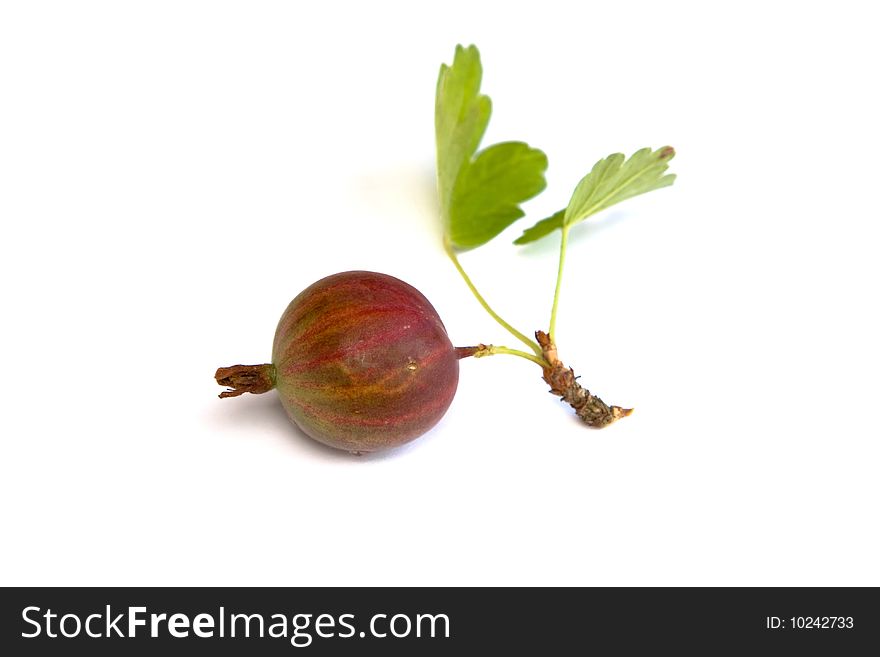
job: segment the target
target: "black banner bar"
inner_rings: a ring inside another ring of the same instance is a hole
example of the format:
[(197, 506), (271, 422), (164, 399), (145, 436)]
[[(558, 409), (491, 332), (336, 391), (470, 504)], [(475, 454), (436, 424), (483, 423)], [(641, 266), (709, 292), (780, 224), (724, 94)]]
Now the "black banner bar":
[(518, 654), (567, 654), (601, 648), (623, 654), (654, 648), (650, 654), (710, 654), (737, 649), (785, 654), (851, 654), (880, 646), (880, 598), (875, 588), (596, 588), (428, 588), (8, 588), (2, 590), (0, 646), (4, 655), (131, 654), (191, 655), (196, 654), (333, 654), (446, 655), (477, 648), (514, 651)]

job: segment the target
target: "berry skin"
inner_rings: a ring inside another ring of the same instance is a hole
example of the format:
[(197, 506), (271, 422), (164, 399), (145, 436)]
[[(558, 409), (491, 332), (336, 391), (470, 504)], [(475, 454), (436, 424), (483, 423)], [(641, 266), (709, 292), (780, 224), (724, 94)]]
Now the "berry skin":
[(309, 436), (327, 445), (352, 452), (368, 452), (399, 446), (421, 435), (436, 425), (451, 404), (458, 385), (459, 359), (440, 318), (430, 302), (415, 288), (392, 276), (368, 271), (350, 271), (329, 276), (304, 289), (289, 305), (277, 326), (272, 355), (275, 383), (287, 415)]

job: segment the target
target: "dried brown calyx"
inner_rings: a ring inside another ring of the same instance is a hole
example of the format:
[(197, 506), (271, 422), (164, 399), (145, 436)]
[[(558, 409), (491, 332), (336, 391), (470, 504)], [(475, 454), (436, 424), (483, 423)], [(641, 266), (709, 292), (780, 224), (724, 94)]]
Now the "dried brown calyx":
[(218, 397), (225, 398), (238, 396), (247, 392), (257, 394), (268, 392), (275, 387), (274, 367), (270, 363), (260, 365), (237, 365), (219, 368), (215, 374), (215, 379), (219, 385), (228, 387), (230, 389), (221, 393)]
[(542, 331), (537, 331), (535, 335), (549, 367), (543, 367), (543, 378), (551, 388), (550, 392), (560, 397), (574, 409), (578, 417), (590, 426), (600, 428), (632, 413), (632, 409), (627, 409), (617, 406), (609, 406), (598, 397), (593, 395), (579, 384), (573, 370), (565, 366), (558, 357), (556, 347), (550, 336)]

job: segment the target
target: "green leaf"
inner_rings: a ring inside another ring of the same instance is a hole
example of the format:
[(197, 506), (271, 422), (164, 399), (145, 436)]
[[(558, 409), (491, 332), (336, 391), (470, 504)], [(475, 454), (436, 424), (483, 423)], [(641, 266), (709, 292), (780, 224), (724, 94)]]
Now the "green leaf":
[(582, 179), (576, 187), (568, 206), (564, 220), (564, 225), (571, 225), (615, 204), (631, 197), (670, 185), (674, 182), (675, 175), (663, 175), (675, 153), (672, 147), (667, 146), (653, 151), (649, 148), (642, 148), (625, 161), (623, 154), (617, 153), (597, 162), (590, 173)]
[(554, 230), (562, 228), (566, 208), (563, 208), (549, 217), (542, 220), (530, 228), (524, 231), (522, 235), (514, 241), (515, 244), (520, 245), (533, 242), (553, 232)]
[(480, 92), (482, 69), (479, 53), (475, 46), (463, 47), (458, 45), (452, 66), (441, 65), (436, 94), (435, 119), (438, 188), (445, 238), (458, 250), (474, 248), (486, 243), (523, 215), (519, 204), (541, 192), (546, 184), (544, 176), (547, 166), (547, 159), (544, 153), (521, 142), (507, 142), (495, 145), (476, 153), (491, 114), (491, 100)]
[(479, 53), (475, 46), (464, 47), (457, 45), (452, 66), (441, 65), (436, 91), (435, 124), (438, 186), (443, 217), (447, 230), (450, 217), (451, 197), (455, 182), (464, 164), (470, 161), (484, 134), (491, 112), (491, 102), (488, 97), (479, 93), (482, 71)]
[(570, 226), (626, 199), (674, 184), (675, 174), (663, 175), (676, 151), (668, 146), (653, 151), (649, 148), (642, 148), (625, 161), (624, 154), (617, 153), (598, 161), (590, 172), (577, 185), (561, 220), (558, 213), (525, 231), (515, 243), (522, 244), (536, 240), (563, 226)]
[(450, 220), (449, 236), (455, 246), (461, 249), (474, 248), (487, 242), (525, 214), (518, 204), (542, 192), (546, 185), (544, 175), (548, 162), (544, 153), (521, 142), (507, 142), (496, 144), (481, 151), (473, 162), (463, 168), (454, 188), (450, 208)]

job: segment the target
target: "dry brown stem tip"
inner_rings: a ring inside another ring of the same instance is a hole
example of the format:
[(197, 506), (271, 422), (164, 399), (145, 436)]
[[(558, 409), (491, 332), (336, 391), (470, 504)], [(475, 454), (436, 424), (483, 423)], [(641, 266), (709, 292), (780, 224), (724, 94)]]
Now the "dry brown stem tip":
[(550, 392), (558, 396), (565, 402), (572, 406), (579, 418), (590, 426), (600, 428), (608, 425), (620, 418), (631, 414), (633, 410), (605, 404), (601, 399), (582, 387), (577, 381), (573, 369), (565, 366), (558, 356), (556, 347), (550, 335), (542, 331), (537, 331), (535, 335), (543, 353), (545, 359), (550, 365), (543, 370), (543, 378), (550, 387)]

